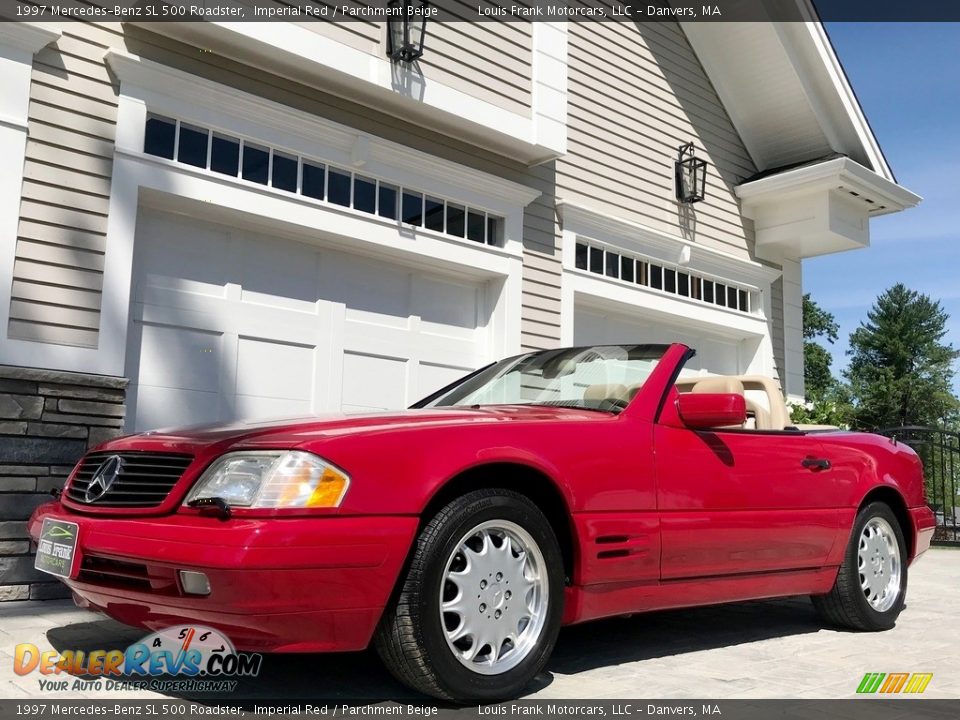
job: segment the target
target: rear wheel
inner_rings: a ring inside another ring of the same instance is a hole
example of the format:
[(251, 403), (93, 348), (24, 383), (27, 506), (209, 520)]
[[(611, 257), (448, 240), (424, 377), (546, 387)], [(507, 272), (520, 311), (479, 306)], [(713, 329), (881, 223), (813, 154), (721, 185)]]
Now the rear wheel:
[(866, 506), (858, 513), (837, 579), (830, 593), (812, 598), (815, 607), (821, 616), (831, 624), (858, 630), (873, 631), (891, 629), (904, 606), (907, 583), (907, 552), (903, 533), (896, 518), (887, 504), (875, 502)]
[(440, 698), (458, 700), (496, 700), (516, 696), (544, 666), (555, 644), (561, 618), (563, 589), (562, 559), (554, 533), (542, 512), (527, 497), (505, 490), (477, 490), (454, 500), (438, 512), (420, 533), (410, 568), (395, 604), (386, 611), (376, 634), (375, 645), (385, 664), (399, 680), (421, 692)]

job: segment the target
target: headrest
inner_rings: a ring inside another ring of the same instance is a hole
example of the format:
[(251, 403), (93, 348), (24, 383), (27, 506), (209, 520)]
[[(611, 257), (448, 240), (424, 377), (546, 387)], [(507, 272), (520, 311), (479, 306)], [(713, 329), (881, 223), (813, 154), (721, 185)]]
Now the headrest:
[(690, 392), (697, 393), (723, 393), (744, 395), (744, 385), (740, 380), (732, 377), (710, 377), (697, 381)]

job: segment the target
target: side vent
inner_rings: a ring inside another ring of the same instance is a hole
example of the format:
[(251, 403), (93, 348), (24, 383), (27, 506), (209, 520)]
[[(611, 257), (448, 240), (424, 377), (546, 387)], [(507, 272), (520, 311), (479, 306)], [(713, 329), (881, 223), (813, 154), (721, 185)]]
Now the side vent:
[(616, 535), (605, 535), (596, 537), (594, 542), (604, 549), (598, 549), (596, 556), (599, 560), (605, 560), (623, 558), (630, 556), (636, 556), (645, 557), (649, 552), (649, 538), (645, 536), (633, 536), (618, 534)]

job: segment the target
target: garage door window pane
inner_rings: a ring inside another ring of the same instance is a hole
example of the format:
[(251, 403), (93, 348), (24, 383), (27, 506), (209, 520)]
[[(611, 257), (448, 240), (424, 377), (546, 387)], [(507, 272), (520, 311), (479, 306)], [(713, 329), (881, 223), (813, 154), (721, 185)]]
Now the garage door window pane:
[(727, 292), (727, 304), (728, 308), (737, 309), (738, 297), (737, 289), (732, 287), (728, 287)]
[(259, 146), (244, 143), (243, 152), (243, 172), (242, 176), (244, 180), (266, 185), (268, 181), (269, 167), (269, 153), (267, 149)]
[(606, 252), (605, 269), (605, 273), (608, 277), (612, 277), (616, 278), (619, 277), (619, 271), (620, 257), (617, 253)]
[(423, 195), (404, 191), (402, 198), (402, 221), (407, 224), (418, 226), (422, 226), (423, 204)]
[(444, 201), (434, 198), (428, 196), (425, 201), (425, 228), (442, 233), (444, 229)]
[(351, 183), (351, 177), (348, 173), (330, 168), (328, 175), (328, 201), (334, 204), (347, 207), (350, 207)]
[(689, 276), (685, 273), (678, 273), (677, 278), (677, 290), (678, 294), (685, 297), (689, 297)]
[(233, 177), (237, 177), (239, 170), (239, 162), (240, 144), (238, 139), (214, 133), (211, 143), (211, 170)]
[(663, 289), (669, 293), (676, 293), (676, 271), (674, 270), (665, 268), (663, 271), (664, 278), (663, 283)]
[(176, 130), (175, 120), (152, 115), (146, 120), (144, 153), (169, 159), (174, 159), (174, 150)]
[(274, 188), (290, 192), (296, 192), (297, 186), (297, 180), (298, 162), (297, 158), (279, 153), (274, 152), (273, 161), (272, 184)]
[(602, 274), (603, 270), (603, 249), (592, 247), (590, 249), (590, 266), (589, 271)]
[(181, 123), (179, 139), (178, 160), (183, 163), (196, 167), (207, 168), (208, 131), (203, 129)]
[(650, 280), (649, 286), (658, 290), (663, 288), (663, 281), (662, 274), (663, 270), (661, 266), (649, 264)]
[(373, 214), (376, 209), (376, 181), (372, 179), (355, 176), (354, 181), (354, 208), (362, 212)]
[(465, 236), (466, 218), (466, 211), (465, 207), (449, 203), (446, 204), (446, 232), (451, 235), (461, 238)]
[(703, 283), (703, 299), (705, 302), (712, 303), (714, 302), (714, 285), (712, 281), (704, 280)]
[(303, 162), (301, 191), (303, 195), (314, 199), (323, 200), (325, 196), (325, 166), (306, 162)]
[(467, 235), (468, 239), (481, 243), (485, 240), (484, 236), (485, 232), (485, 218), (483, 214), (471, 210), (468, 212), (467, 225)]
[(589, 249), (587, 245), (580, 243), (576, 243), (575, 260), (575, 267), (582, 270), (587, 270), (588, 260), (588, 255)]
[(378, 190), (378, 214), (382, 217), (393, 220), (397, 220), (398, 189), (394, 186), (380, 183)]
[(726, 286), (720, 283), (715, 283), (715, 304), (723, 306), (726, 302), (726, 293), (727, 289)]
[(701, 299), (701, 278), (694, 276), (690, 276), (690, 296), (695, 299)]
[(750, 309), (749, 304), (749, 296), (747, 292), (743, 290), (738, 290), (739, 298), (739, 309), (745, 312), (749, 312)]
[(501, 245), (501, 231), (503, 223), (502, 219), (487, 215), (487, 244), (495, 246)]
[(633, 258), (622, 257), (621, 278), (627, 282), (634, 282), (634, 276), (635, 262)]

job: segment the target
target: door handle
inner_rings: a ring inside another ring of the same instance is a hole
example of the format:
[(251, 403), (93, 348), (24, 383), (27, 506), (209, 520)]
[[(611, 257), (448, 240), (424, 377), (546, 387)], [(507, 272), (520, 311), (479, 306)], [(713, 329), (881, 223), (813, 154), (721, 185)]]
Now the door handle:
[(829, 460), (825, 458), (806, 457), (801, 461), (801, 465), (806, 468), (816, 471), (831, 469), (831, 464)]

